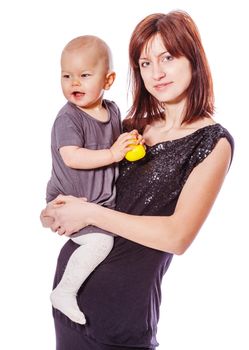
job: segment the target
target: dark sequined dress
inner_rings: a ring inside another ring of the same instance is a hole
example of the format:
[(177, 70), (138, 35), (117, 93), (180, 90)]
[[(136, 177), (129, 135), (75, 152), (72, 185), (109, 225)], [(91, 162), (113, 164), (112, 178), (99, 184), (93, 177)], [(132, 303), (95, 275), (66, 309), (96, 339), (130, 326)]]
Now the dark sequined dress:
[[(122, 345), (128, 347), (152, 347), (157, 346), (156, 334), (159, 317), (159, 308), (161, 300), (161, 281), (172, 260), (172, 254), (151, 249), (116, 236), (113, 250), (88, 279), (79, 291), (78, 302), (87, 317), (87, 325), (84, 327), (74, 324), (58, 311), (54, 311), (55, 323), (64, 322), (70, 327), (103, 344), (116, 345)], [(162, 142), (147, 148), (146, 156), (142, 160), (131, 163), (125, 161), (121, 164), (120, 175), (117, 185), (117, 210), (128, 213), (139, 215), (171, 215), (174, 211), (180, 192), (192, 170), (210, 154), (219, 140), (224, 137), (228, 140), (233, 151), (233, 139), (226, 129), (219, 124), (215, 124), (199, 129), (191, 134), (176, 140)], [(62, 249), (59, 259), (55, 279), (55, 285), (60, 278), (67, 261), (77, 245), (69, 240)]]

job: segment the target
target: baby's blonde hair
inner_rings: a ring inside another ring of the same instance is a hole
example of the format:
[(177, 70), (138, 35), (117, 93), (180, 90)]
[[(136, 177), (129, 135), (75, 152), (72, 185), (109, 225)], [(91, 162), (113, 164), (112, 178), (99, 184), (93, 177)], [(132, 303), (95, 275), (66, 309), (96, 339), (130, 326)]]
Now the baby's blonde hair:
[(106, 42), (99, 38), (99, 37), (91, 35), (83, 35), (85, 36), (80, 36), (73, 39), (67, 43), (62, 52), (61, 57), (68, 51), (81, 49), (84, 48), (94, 48), (96, 52), (96, 55), (98, 55), (100, 59), (103, 59), (106, 65), (108, 71), (112, 70), (113, 68), (113, 64), (111, 51), (109, 47), (106, 43)]

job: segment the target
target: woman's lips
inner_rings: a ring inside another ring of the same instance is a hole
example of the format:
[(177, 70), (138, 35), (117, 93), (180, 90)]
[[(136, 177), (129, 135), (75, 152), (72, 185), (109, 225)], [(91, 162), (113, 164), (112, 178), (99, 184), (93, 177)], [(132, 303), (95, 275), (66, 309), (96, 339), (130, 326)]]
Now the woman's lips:
[(167, 83), (162, 83), (154, 85), (154, 88), (157, 90), (161, 90), (172, 84), (174, 82), (165, 82)]

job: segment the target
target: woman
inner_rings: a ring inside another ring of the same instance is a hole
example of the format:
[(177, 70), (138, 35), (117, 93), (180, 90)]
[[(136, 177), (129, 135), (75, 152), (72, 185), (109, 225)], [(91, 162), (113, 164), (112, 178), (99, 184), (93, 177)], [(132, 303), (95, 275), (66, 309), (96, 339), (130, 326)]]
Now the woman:
[[(133, 104), (127, 117), (124, 121), (124, 128), (128, 131), (136, 128), (143, 136), (147, 148), (145, 158), (133, 163), (122, 161), (117, 188), (117, 206), (116, 211), (72, 197), (60, 197), (42, 212), (42, 220), (45, 226), (46, 220), (52, 217), (50, 227), (60, 234), (69, 235), (90, 224), (117, 234), (113, 250), (104, 262), (94, 272), (78, 293), (78, 302), (81, 308), (85, 310), (88, 319), (85, 327), (74, 324), (58, 312), (54, 311), (57, 345), (57, 350), (80, 349), (155, 349), (158, 345), (156, 336), (161, 296), (160, 288), (162, 279), (170, 264), (174, 254), (183, 254), (193, 241), (206, 218), (220, 189), (231, 162), (233, 150), (233, 139), (226, 129), (212, 119), (214, 111), (214, 101), (211, 74), (196, 25), (188, 14), (180, 11), (176, 11), (166, 14), (154, 14), (147, 17), (138, 24), (131, 37), (129, 50), (131, 73), (133, 88)], [(67, 261), (78, 245), (69, 240), (62, 249), (59, 259), (55, 279), (55, 286), (59, 281)]]

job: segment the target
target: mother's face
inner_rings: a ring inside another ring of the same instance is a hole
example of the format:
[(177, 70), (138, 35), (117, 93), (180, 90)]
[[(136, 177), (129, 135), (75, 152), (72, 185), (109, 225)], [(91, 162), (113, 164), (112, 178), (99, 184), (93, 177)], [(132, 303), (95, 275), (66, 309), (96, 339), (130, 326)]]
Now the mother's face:
[(149, 93), (155, 97), (160, 103), (172, 103), (180, 101), (185, 97), (192, 78), (192, 71), (190, 61), (185, 56), (173, 57), (164, 45), (160, 34), (156, 34), (143, 48), (139, 60), (140, 73), (145, 86)]

